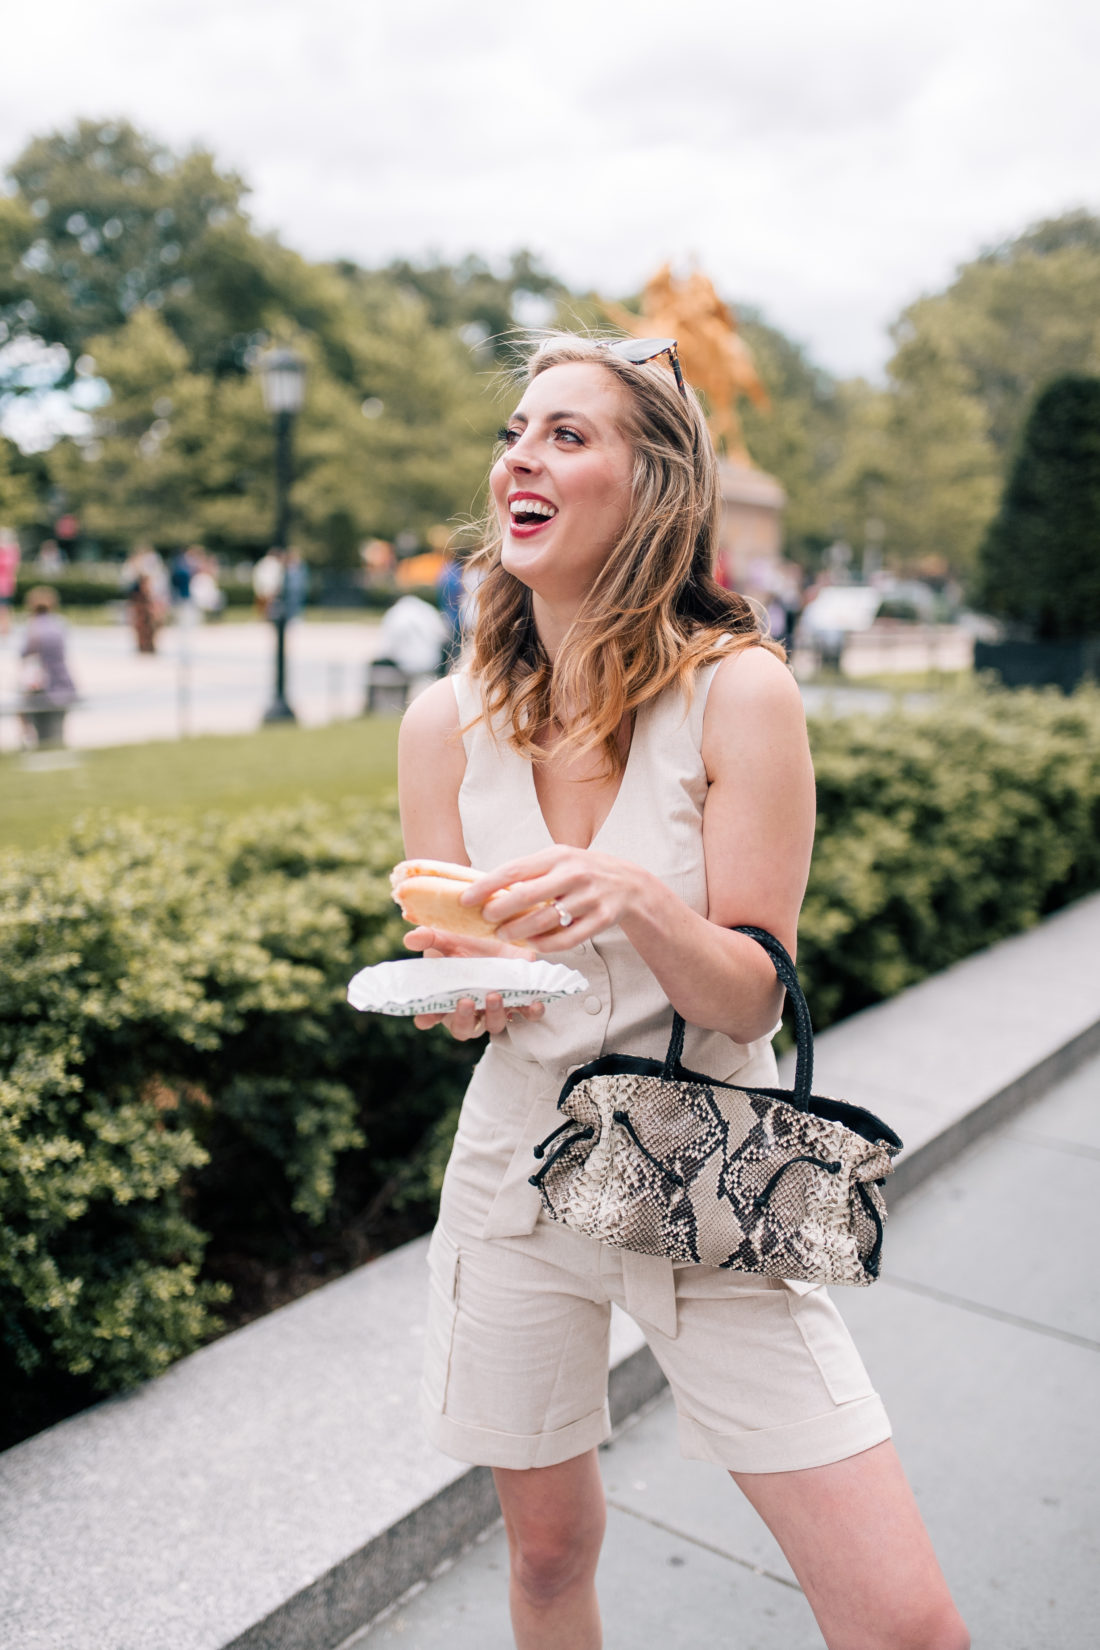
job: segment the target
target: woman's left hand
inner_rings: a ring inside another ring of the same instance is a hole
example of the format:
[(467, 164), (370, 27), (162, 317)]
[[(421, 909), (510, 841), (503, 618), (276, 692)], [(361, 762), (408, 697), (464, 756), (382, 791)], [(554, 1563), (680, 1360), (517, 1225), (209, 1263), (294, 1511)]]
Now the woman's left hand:
[(639, 906), (649, 874), (630, 862), (589, 849), (556, 845), (536, 854), (505, 863), (469, 887), (462, 897), (462, 904), (484, 905), (487, 918), (498, 925), (497, 937), (512, 944), (534, 946), (541, 954), (566, 951), (618, 924)]

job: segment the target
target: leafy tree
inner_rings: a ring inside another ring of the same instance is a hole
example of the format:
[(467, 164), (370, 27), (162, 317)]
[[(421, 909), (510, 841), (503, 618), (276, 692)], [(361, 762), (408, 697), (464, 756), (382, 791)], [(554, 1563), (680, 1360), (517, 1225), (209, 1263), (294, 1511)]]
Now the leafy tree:
[[(420, 305), (391, 294), (388, 305), (353, 334), (357, 372), (374, 393), (366, 399), (331, 372), (316, 337), (293, 335), (307, 362), (307, 398), (296, 429), (295, 537), (313, 561), (354, 566), (363, 536), (420, 530), (474, 506), (487, 464), (491, 429), (499, 413), (470, 367), (468, 350), (456, 339), (426, 327)], [(96, 373), (110, 388), (110, 399), (94, 414), (91, 440), (59, 442), (48, 456), (51, 474), (93, 537), (122, 546), (145, 536), (166, 547), (199, 538), (215, 550), (253, 554), (268, 542), (274, 514), (272, 432), (256, 378), (192, 371), (186, 351), (158, 313), (142, 307), (121, 328), (86, 342)]]
[(855, 545), (877, 536), (888, 563), (898, 569), (945, 562), (958, 574), (972, 567), (978, 544), (996, 503), (1000, 467), (985, 433), (982, 409), (943, 362), (930, 353), (921, 372), (913, 364), (908, 380), (883, 391), (858, 381), (844, 385), (840, 396), (843, 443), (831, 480), (838, 530)]
[(895, 384), (927, 382), (926, 357), (931, 350), (956, 374), (962, 389), (975, 396), (984, 411), (987, 432), (1003, 467), (1015, 451), (1029, 407), (1045, 383), (1064, 372), (1100, 372), (1100, 220), (1081, 210), (1037, 224), (962, 267), (946, 292), (921, 299), (905, 310), (892, 331), (897, 350), (889, 369)]
[(1100, 372), (1100, 220), (1080, 210), (1036, 225), (963, 266), (947, 290), (910, 304), (891, 330), (895, 345), (885, 392), (845, 386), (851, 417), (846, 423), (844, 449), (834, 479), (837, 521), (846, 536), (858, 542), (868, 516), (882, 521), (887, 559), (898, 565), (944, 557), (958, 575), (969, 575), (1034, 395), (1053, 377), (1072, 370)]
[(739, 313), (740, 329), (753, 354), (757, 369), (768, 391), (771, 406), (765, 410), (743, 402), (740, 413), (748, 447), (755, 463), (778, 478), (788, 497), (785, 525), (788, 552), (804, 563), (812, 563), (834, 536), (834, 505), (830, 480), (844, 444), (845, 405), (834, 377), (814, 364), (804, 349), (743, 305)]
[(15, 195), (0, 199), (0, 330), (0, 337), (35, 339), (58, 355), (61, 384), (94, 371), (110, 390), (110, 401), (94, 413), (91, 441), (61, 440), (48, 457), (49, 473), (95, 538), (121, 544), (144, 535), (166, 544), (200, 536), (219, 549), (258, 550), (267, 540), (273, 513), (271, 431), (251, 369), (264, 342), (278, 337), (303, 349), (309, 360), (308, 399), (297, 429), (296, 536), (316, 559), (351, 564), (363, 536), (422, 530), (475, 507), (499, 410), (492, 388), (460, 330), (474, 323), (483, 331), (511, 314), (518, 293), (556, 286), (521, 252), (501, 277), (480, 261), (370, 273), (348, 265), (315, 265), (252, 228), (244, 209), (245, 185), (201, 151), (177, 156), (125, 123), (80, 121), (73, 130), (33, 140), (10, 170)]
[(485, 260), (471, 255), (456, 265), (439, 262), (419, 266), (407, 260), (394, 260), (383, 273), (390, 281), (423, 300), (433, 327), (461, 330), (472, 343), (482, 342), (487, 352), (497, 359), (507, 360), (517, 326), (526, 325), (522, 301), (532, 298), (545, 300), (552, 318), (554, 304), (569, 294), (560, 280), (539, 267), (528, 250), (513, 252), (504, 275), (495, 274)]
[[(217, 172), (211, 155), (199, 150), (178, 158), (125, 122), (112, 123), (81, 120), (72, 131), (33, 139), (9, 169), (16, 193), (0, 221), (0, 317), (9, 337), (35, 336), (64, 346), (74, 363), (91, 337), (122, 325), (139, 306), (160, 309), (168, 325), (190, 346), (202, 342), (203, 312), (217, 292), (218, 246), (247, 224), (240, 204), (246, 189), (240, 179)], [(232, 333), (234, 317), (221, 309), (216, 322), (218, 331)]]
[(14, 529), (25, 525), (35, 514), (36, 502), (33, 488), (24, 470), (20, 465), (18, 451), (7, 439), (0, 437), (0, 526)]
[(1056, 380), (1037, 398), (997, 516), (983, 543), (981, 553), (981, 596), (986, 609), (1025, 626), (1040, 640), (1061, 640), (1100, 635), (1100, 377), (1072, 373)]

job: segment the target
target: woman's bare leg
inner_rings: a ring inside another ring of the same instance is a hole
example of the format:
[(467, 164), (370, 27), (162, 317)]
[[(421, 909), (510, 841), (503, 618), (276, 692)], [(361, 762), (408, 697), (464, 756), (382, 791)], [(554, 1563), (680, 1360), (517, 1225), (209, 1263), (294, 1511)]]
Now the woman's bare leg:
[(512, 1623), (518, 1650), (601, 1650), (602, 1634), (594, 1581), (606, 1521), (605, 1498), (595, 1449), (557, 1466), (524, 1470), (493, 1469), (507, 1533), (511, 1564), (510, 1595)]
[(845, 1460), (824, 1467), (781, 1473), (731, 1475), (774, 1534), (791, 1564), (817, 1619), (829, 1650), (969, 1650), (970, 1636), (954, 1605), (894, 1447), (887, 1441)]

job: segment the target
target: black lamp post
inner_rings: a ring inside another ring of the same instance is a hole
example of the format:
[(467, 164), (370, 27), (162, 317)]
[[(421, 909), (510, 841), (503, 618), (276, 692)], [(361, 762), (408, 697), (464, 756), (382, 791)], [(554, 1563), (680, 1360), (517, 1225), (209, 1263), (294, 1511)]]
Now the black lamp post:
[[(305, 363), (292, 349), (276, 348), (267, 351), (260, 359), (259, 366), (264, 403), (275, 422), (275, 459), (276, 505), (273, 552), (285, 554), (289, 546), (290, 508), (290, 489), (292, 477), (292, 429), (294, 419), (303, 406), (305, 385)], [(263, 718), (264, 724), (297, 720), (285, 694), (286, 674), (285, 641), (287, 611), (285, 581), (272, 601), (269, 612), (276, 631), (275, 687), (272, 701)]]

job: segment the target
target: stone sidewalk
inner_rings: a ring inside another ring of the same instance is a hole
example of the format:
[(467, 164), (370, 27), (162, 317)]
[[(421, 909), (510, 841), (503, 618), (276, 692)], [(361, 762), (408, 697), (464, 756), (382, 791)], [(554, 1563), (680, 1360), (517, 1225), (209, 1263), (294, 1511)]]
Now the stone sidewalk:
[[(974, 1644), (1005, 1650), (1092, 1650), (1100, 1638), (1100, 1296), (1095, 1269), (1100, 1246), (1100, 1056), (1094, 1058), (1015, 1118), (968, 1147), (901, 1204), (888, 1225), (884, 1279), (872, 1291), (833, 1291), (894, 1419), (895, 1438)], [(751, 1509), (718, 1469), (678, 1458), (672, 1400), (665, 1394), (601, 1452), (609, 1503), (609, 1529), (599, 1577), (608, 1650), (660, 1645), (725, 1646), (739, 1650), (819, 1650), (823, 1642), (781, 1551)], [(506, 1543), (499, 1524), (446, 1571), (341, 1650), (509, 1650)]]

